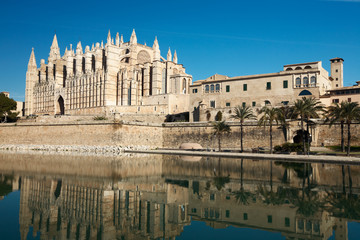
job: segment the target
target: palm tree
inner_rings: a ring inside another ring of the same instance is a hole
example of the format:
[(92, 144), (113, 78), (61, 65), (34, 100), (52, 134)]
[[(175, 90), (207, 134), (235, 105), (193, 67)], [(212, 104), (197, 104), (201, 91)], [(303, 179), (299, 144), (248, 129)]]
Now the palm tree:
[(341, 130), (341, 148), (342, 152), (345, 152), (345, 146), (344, 141), (345, 143), (344, 136), (344, 124), (343, 111), (345, 107), (344, 105), (345, 103), (344, 101), (340, 104), (336, 103), (328, 107), (325, 116), (326, 116), (325, 121), (325, 122), (329, 121), (329, 127), (330, 127), (336, 122), (340, 122)]
[(256, 117), (255, 116), (253, 113), (252, 109), (248, 106), (245, 105), (241, 106), (238, 105), (238, 106), (234, 108), (235, 114), (231, 117), (237, 119), (240, 121), (240, 132), (241, 148), (241, 152), (243, 152), (243, 126), (244, 120), (248, 119), (252, 119)]
[(319, 116), (317, 112), (322, 111), (323, 107), (319, 104), (322, 104), (314, 98), (308, 98), (304, 97), (301, 99), (299, 99), (294, 102), (294, 110), (293, 114), (300, 117), (301, 125), (302, 136), (303, 148), (303, 152), (305, 156), (305, 151), (306, 147), (305, 146), (305, 138), (304, 123), (305, 119), (307, 122), (307, 130), (309, 133), (308, 128), (308, 123), (310, 118), (318, 118)]
[(221, 138), (223, 134), (229, 134), (231, 131), (230, 126), (223, 121), (220, 121), (213, 123), (214, 136), (215, 134), (218, 138), (219, 153), (221, 150)]
[(293, 108), (288, 106), (283, 106), (279, 108), (278, 115), (279, 121), (281, 125), (281, 126), (284, 136), (285, 141), (287, 142), (287, 134), (289, 123), (288, 125), (287, 119), (291, 119), (291, 118), (293, 115)]
[(347, 156), (351, 155), (350, 154), (350, 147), (351, 133), (350, 129), (351, 123), (355, 120), (359, 120), (360, 118), (360, 107), (358, 103), (356, 102), (344, 102), (343, 105), (343, 117), (344, 121), (347, 125), (348, 129), (348, 139), (347, 152)]
[(277, 124), (278, 123), (279, 117), (278, 113), (278, 109), (276, 108), (265, 106), (259, 111), (259, 114), (263, 114), (262, 115), (258, 122), (258, 125), (264, 125), (264, 128), (267, 124), (269, 125), (270, 141), (270, 154), (274, 153), (273, 152), (272, 147), (272, 128), (274, 120)]

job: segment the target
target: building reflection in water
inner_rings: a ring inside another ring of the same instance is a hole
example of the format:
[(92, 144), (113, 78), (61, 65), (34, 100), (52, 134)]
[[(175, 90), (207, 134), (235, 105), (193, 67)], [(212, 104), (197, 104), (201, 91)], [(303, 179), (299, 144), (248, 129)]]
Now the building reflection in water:
[(192, 220), (202, 221), (214, 228), (225, 228), (229, 226), (279, 232), (288, 239), (327, 239), (335, 233), (335, 239), (347, 239), (347, 221), (360, 221), (359, 183), (360, 167), (354, 166), (292, 163), (238, 159), (200, 158), (193, 159), (174, 156), (150, 155), (130, 155), (115, 157), (94, 157), (74, 156), (1, 154), (0, 158), (2, 178), (0, 180), (1, 196), (20, 187), (20, 230), (22, 239), (26, 239), (29, 233), (35, 236), (39, 233), (43, 239), (173, 239), (181, 234), (185, 226), (190, 225)]

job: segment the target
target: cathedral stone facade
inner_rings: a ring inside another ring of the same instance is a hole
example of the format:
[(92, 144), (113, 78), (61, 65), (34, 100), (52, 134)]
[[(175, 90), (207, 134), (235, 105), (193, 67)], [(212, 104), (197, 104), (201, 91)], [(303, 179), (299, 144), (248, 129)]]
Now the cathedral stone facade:
[(104, 115), (108, 116), (130, 114), (138, 116), (175, 114), (187, 111), (189, 87), (193, 77), (185, 73), (185, 69), (182, 64), (178, 64), (177, 54), (175, 50), (173, 57), (169, 47), (166, 60), (160, 54), (159, 44), (156, 37), (152, 47), (144, 45), (138, 43), (134, 29), (129, 42), (123, 42), (123, 36), (116, 33), (115, 42), (109, 31), (106, 44), (100, 43), (93, 44), (91, 48), (87, 46), (83, 49), (80, 41), (74, 50), (71, 44), (65, 51), (65, 55), (61, 56), (56, 35), (54, 36), (47, 63), (42, 58), (38, 69), (35, 58), (34, 49), (32, 50), (26, 75), (25, 115)]

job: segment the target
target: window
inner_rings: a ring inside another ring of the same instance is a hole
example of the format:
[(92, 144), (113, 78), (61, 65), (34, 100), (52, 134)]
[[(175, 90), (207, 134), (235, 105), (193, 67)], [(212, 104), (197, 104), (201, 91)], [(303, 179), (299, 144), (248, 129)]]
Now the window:
[(336, 84), (336, 87), (338, 87), (338, 84)]
[(290, 101), (282, 101), (281, 103), (285, 106), (287, 106), (289, 102)]
[(243, 87), (243, 91), (247, 91), (247, 84), (244, 84)]
[(230, 102), (226, 102), (226, 107), (230, 107)]
[(242, 102), (242, 106), (245, 107), (246, 106), (246, 102)]
[(228, 210), (226, 210), (226, 218), (229, 218), (230, 216), (230, 211)]
[(266, 86), (266, 90), (270, 90), (271, 88), (271, 82), (267, 82)]
[(243, 219), (246, 220), (248, 220), (248, 214), (246, 213), (243, 214)]
[(271, 102), (269, 100), (265, 100), (264, 104), (265, 102), (265, 105), (271, 105)]
[(283, 82), (283, 88), (288, 88), (288, 82), (289, 81), (285, 80)]
[(191, 211), (192, 213), (196, 213), (197, 211), (197, 209), (196, 208), (192, 208)]
[(215, 89), (216, 87), (216, 92), (220, 92), (220, 84), (216, 84)]
[(332, 102), (335, 103), (339, 103), (339, 99), (333, 99)]
[(230, 92), (230, 85), (226, 85), (226, 92)]
[(215, 101), (210, 101), (210, 106), (211, 108), (215, 108)]
[(228, 194), (226, 197), (226, 200), (230, 200), (230, 196)]
[(336, 69), (335, 72), (338, 72), (338, 69)]
[(215, 199), (215, 195), (214, 194), (210, 194), (210, 200), (214, 201)]
[(351, 102), (351, 98), (348, 98), (348, 102)]
[(272, 215), (268, 215), (267, 218), (268, 223), (272, 223)]
[(214, 91), (214, 85), (212, 85), (214, 84), (210, 85), (210, 92), (213, 93)]
[(252, 103), (253, 108), (254, 107), (256, 106), (256, 102), (254, 100)]
[(314, 76), (312, 76), (310, 80), (311, 87), (316, 87), (316, 77)]
[(198, 89), (196, 88), (192, 90), (193, 93), (197, 93), (198, 91)]
[(287, 218), (286, 216), (285, 221), (285, 227), (290, 227), (290, 218)]
[(205, 93), (208, 93), (209, 91), (209, 85), (206, 85), (205, 88)]
[(299, 76), (297, 79), (296, 77), (295, 83), (296, 87), (301, 87), (301, 79)]
[(304, 87), (308, 87), (309, 83), (309, 78), (308, 77), (304, 77), (303, 79), (303, 83)]
[(338, 78), (336, 78), (336, 81), (338, 81)]

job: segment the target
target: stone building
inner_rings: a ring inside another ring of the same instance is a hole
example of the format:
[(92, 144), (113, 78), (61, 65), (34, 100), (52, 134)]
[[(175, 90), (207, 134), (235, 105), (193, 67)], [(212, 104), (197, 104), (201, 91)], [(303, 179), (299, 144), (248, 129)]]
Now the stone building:
[(357, 81), (356, 84), (357, 85), (345, 87), (333, 89), (328, 91), (326, 95), (321, 96), (320, 99), (323, 104), (327, 106), (331, 105), (333, 103), (341, 103), (342, 101), (351, 102), (356, 102), (360, 103), (360, 81)]
[(134, 114), (141, 116), (158, 114), (159, 116), (179, 113), (187, 111), (188, 90), (192, 80), (192, 76), (185, 73), (185, 69), (181, 63), (179, 65), (176, 50), (173, 56), (169, 48), (166, 59), (161, 56), (158, 41), (156, 37), (152, 47), (139, 44), (134, 29), (129, 42), (124, 42), (123, 37), (117, 33), (114, 41), (109, 31), (106, 44), (96, 43), (83, 49), (81, 42), (78, 43), (75, 50), (70, 44), (70, 48), (65, 48), (65, 54), (61, 56), (56, 35), (54, 36), (47, 63), (42, 58), (38, 69), (33, 48), (29, 61), (26, 76), (25, 115), (89, 115)]
[(190, 87), (190, 103), (189, 107), (190, 115), (190, 121), (204, 121), (213, 120), (218, 111), (222, 111), (224, 119), (229, 120), (233, 107), (240, 105), (246, 105), (256, 108), (260, 108), (266, 105), (281, 106), (290, 104), (295, 100), (304, 96), (310, 96), (318, 99), (328, 91), (334, 89), (343, 87), (343, 59), (339, 58), (330, 59), (331, 63), (331, 76), (322, 66), (322, 61), (297, 64), (285, 65), (282, 71), (275, 73), (261, 74), (246, 76), (231, 77), (216, 74), (204, 80), (195, 81)]

